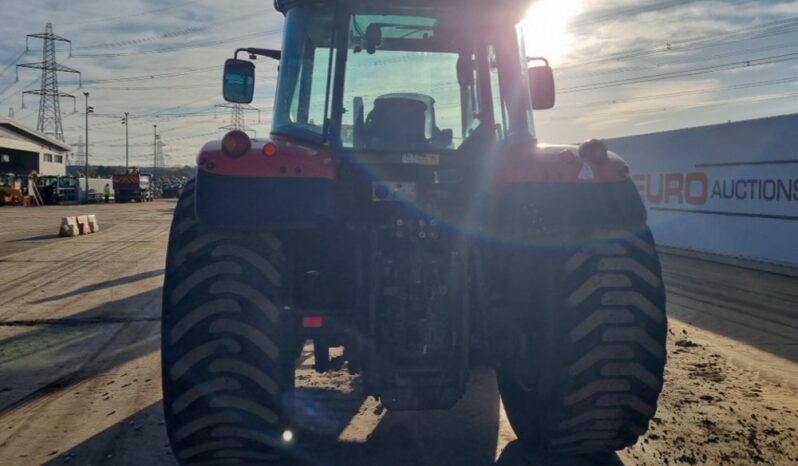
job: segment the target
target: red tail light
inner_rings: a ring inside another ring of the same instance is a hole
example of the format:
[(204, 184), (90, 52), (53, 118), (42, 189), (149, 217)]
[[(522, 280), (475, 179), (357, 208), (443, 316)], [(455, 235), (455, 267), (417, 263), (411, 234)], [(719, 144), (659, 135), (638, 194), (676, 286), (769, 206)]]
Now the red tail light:
[(270, 157), (276, 155), (277, 151), (277, 147), (273, 142), (272, 144), (271, 142), (264, 145), (263, 152), (265, 156)]
[(560, 156), (563, 161), (567, 163), (572, 163), (576, 161), (577, 159), (575, 154), (569, 149), (567, 149), (562, 152), (561, 152)]
[(305, 316), (303, 319), (303, 327), (308, 328), (319, 328), (323, 327), (323, 317), (319, 316)]
[(222, 140), (222, 150), (224, 154), (233, 157), (240, 157), (247, 153), (251, 148), (251, 141), (248, 135), (242, 131), (235, 130), (226, 134)]

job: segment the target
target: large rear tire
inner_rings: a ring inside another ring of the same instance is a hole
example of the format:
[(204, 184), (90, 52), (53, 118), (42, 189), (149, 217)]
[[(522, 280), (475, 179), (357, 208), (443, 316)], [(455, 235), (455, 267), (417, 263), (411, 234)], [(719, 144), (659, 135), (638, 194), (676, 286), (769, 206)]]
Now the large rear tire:
[(177, 205), (170, 237), (164, 288), (162, 331), (162, 359), (165, 419), (171, 445), (177, 459), (182, 465), (219, 464), (261, 464), (276, 461), (287, 446), (283, 436), (290, 427), (286, 420), (287, 408), (294, 383), (294, 361), (286, 349), (290, 344), (291, 332), (283, 317), (282, 286), (286, 260), (280, 240), (269, 232), (245, 232), (204, 227), (196, 222), (194, 212), (194, 186), (192, 181), (186, 188)]
[(542, 313), (540, 329), (536, 329), (539, 345), (520, 361), (510, 361), (498, 370), (498, 381), (507, 416), (525, 448), (573, 454), (618, 450), (635, 444), (639, 436), (645, 433), (654, 414), (662, 387), (666, 353), (667, 324), (665, 310), (665, 292), (661, 278), (661, 268), (650, 231), (646, 229), (641, 233), (595, 243), (554, 260), (547, 277), (551, 299), (546, 299), (541, 307), (528, 312)]

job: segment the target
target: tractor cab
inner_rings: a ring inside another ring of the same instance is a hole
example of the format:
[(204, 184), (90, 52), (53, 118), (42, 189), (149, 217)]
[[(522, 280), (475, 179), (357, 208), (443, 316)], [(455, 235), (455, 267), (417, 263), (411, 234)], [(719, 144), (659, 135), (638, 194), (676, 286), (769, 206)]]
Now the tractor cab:
[[(207, 146), (199, 156), (198, 196), (202, 221), (221, 224), (291, 228), (324, 223), (374, 222), (372, 201), (401, 201), (462, 226), (477, 210), (465, 201), (507, 173), (518, 173), (507, 155), (525, 157), (536, 147), (533, 111), (554, 107), (554, 74), (545, 59), (527, 57), (522, 28), (518, 26), (531, 2), (524, 0), (484, 2), (471, 0), (332, 1), (280, 0), (275, 5), (285, 16), (283, 50), (241, 48), (225, 65), (223, 92), (227, 101), (239, 104), (252, 103), (256, 91), (255, 64), (258, 55), (279, 60), (270, 140), (252, 140), (242, 131), (232, 131), (217, 145)], [(232, 208), (214, 193), (231, 191), (247, 197), (267, 198), (254, 214), (248, 206)], [(489, 172), (495, 175), (492, 181), (484, 175)], [(244, 52), (250, 60), (238, 58)], [(245, 176), (245, 180), (224, 175)]]
[[(352, 150), (399, 152), (456, 150), (489, 140), (534, 139), (532, 110), (550, 108), (554, 102), (554, 87), (551, 68), (541, 59), (542, 66), (529, 67), (521, 28), (516, 27), (530, 2), (418, 1), (376, 2), (347, 1), (325, 2), (299, 0), (277, 2), (277, 8), (285, 14), (284, 50), (268, 55), (281, 58), (272, 132), (298, 141)], [(227, 68), (225, 89), (228, 100), (248, 104), (254, 93), (254, 69), (238, 60), (229, 60)]]

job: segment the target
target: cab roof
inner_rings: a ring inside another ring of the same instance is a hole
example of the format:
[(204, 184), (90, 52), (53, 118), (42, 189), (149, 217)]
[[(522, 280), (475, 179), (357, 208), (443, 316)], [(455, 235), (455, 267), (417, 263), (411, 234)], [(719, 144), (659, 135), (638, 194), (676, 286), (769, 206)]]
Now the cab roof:
[(301, 4), (338, 3), (348, 4), (354, 7), (361, 7), (365, 9), (378, 9), (384, 7), (394, 10), (406, 9), (415, 12), (421, 12), (433, 10), (452, 10), (455, 15), (466, 11), (478, 13), (503, 13), (521, 19), (529, 8), (537, 0), (274, 0), (275, 9), (284, 13), (290, 8)]

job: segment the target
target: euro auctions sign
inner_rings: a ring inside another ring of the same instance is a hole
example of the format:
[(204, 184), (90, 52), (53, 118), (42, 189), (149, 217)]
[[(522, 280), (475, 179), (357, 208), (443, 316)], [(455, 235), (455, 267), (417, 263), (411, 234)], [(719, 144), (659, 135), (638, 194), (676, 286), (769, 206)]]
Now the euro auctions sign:
[[(798, 178), (792, 178), (776, 175), (772, 178), (740, 178), (741, 174), (737, 173), (725, 178), (722, 170), (713, 170), (720, 173), (713, 173), (707, 166), (707, 171), (680, 173), (634, 173), (632, 178), (645, 202), (652, 208), (659, 209), (669, 206), (677, 207), (686, 205), (693, 206), (714, 207), (727, 210), (725, 214), (746, 215), (746, 212), (734, 212), (747, 207), (761, 211), (798, 208), (797, 204), (789, 204), (798, 202)], [(772, 208), (756, 203), (773, 202)], [(765, 212), (750, 215), (769, 216)], [(783, 216), (792, 217), (786, 209)], [(778, 218), (778, 212), (772, 215)]]
[(674, 247), (798, 266), (798, 114), (778, 117), (609, 140), (608, 147), (629, 161), (633, 179), (649, 211), (649, 221), (658, 243)]

